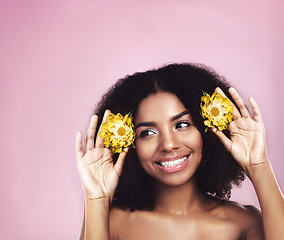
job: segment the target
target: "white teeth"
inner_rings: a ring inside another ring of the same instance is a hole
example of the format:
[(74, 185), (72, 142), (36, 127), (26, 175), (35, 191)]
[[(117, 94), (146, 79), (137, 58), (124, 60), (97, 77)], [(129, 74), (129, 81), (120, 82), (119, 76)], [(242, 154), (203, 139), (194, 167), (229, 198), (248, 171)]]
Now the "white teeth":
[(174, 167), (184, 162), (185, 160), (186, 162), (187, 157), (188, 156), (184, 157), (183, 158), (171, 161), (167, 161), (163, 162), (160, 163), (162, 167)]

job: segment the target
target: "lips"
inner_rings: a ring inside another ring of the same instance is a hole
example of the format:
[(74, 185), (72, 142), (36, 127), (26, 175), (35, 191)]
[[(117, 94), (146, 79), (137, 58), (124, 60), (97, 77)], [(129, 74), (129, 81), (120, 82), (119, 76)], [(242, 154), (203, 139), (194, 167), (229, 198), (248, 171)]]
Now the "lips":
[(183, 156), (172, 158), (166, 158), (161, 160), (161, 161), (155, 163), (159, 166), (157, 167), (164, 172), (169, 173), (178, 171), (185, 167), (188, 161), (188, 159), (189, 155), (185, 156)]

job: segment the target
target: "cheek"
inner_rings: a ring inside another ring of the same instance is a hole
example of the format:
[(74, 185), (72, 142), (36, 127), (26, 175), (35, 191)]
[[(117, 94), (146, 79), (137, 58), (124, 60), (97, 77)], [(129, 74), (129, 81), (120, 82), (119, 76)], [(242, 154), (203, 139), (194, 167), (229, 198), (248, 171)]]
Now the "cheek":
[(185, 145), (186, 145), (193, 150), (197, 154), (202, 153), (203, 146), (203, 142), (202, 137), (199, 131), (197, 130), (191, 134), (190, 135), (185, 137), (184, 141)]
[(201, 154), (203, 147), (203, 141), (201, 136), (199, 132), (198, 135), (196, 139), (197, 139), (196, 142), (196, 150), (200, 152)]
[(155, 152), (156, 146), (155, 141), (147, 141), (138, 139), (135, 143), (136, 151), (138, 158), (142, 166), (144, 162), (152, 161), (151, 160), (151, 159)]

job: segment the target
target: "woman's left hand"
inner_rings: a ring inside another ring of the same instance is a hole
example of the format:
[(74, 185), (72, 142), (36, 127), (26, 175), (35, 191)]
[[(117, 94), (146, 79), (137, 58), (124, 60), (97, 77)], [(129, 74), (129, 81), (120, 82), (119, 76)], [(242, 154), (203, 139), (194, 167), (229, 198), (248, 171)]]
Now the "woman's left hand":
[[(217, 136), (218, 136), (235, 159), (243, 168), (247, 173), (249, 167), (265, 163), (267, 159), (265, 136), (265, 130), (263, 121), (260, 110), (255, 100), (250, 96), (249, 101), (253, 114), (251, 115), (244, 101), (237, 92), (234, 88), (230, 88), (229, 92), (236, 103), (240, 110), (238, 110), (234, 105), (233, 117), (233, 121), (229, 124), (228, 129), (231, 135), (231, 139), (227, 138), (221, 131), (217, 131), (217, 129), (213, 129)], [(217, 88), (216, 91), (224, 97), (226, 97), (220, 88)]]

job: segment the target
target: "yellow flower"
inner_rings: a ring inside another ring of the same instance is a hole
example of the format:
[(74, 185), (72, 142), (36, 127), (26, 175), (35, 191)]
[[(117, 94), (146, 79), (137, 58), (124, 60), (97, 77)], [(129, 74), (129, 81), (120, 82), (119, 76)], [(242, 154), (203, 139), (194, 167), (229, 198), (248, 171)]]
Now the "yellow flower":
[(101, 127), (101, 131), (100, 135), (104, 142), (105, 147), (110, 148), (111, 148), (112, 152), (115, 153), (121, 153), (122, 149), (129, 146), (133, 144), (135, 137), (135, 131), (133, 130), (134, 126), (132, 122), (132, 117), (128, 114), (127, 113), (124, 117), (119, 113), (116, 115), (112, 113), (111, 112), (109, 116), (107, 119), (106, 123), (103, 123)]
[(222, 130), (227, 129), (228, 123), (230, 123), (233, 119), (232, 113), (234, 109), (232, 105), (231, 106), (230, 101), (228, 98), (224, 98), (219, 94), (215, 91), (210, 98), (209, 94), (205, 93), (205, 95), (201, 97), (201, 105), (200, 103), (202, 117), (205, 119), (204, 124), (208, 127), (213, 128), (215, 127), (222, 131)]

